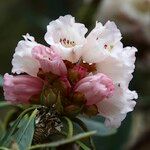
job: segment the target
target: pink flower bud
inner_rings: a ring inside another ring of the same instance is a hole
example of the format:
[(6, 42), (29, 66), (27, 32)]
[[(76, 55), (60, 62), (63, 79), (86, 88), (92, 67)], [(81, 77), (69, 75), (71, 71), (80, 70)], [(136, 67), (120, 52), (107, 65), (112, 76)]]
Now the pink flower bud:
[(88, 73), (88, 70), (86, 68), (79, 65), (77, 65), (73, 68), (74, 72), (75, 72), (79, 74), (80, 78), (81, 79), (85, 77)]
[(91, 76), (86, 77), (81, 80), (77, 83), (75, 87), (75, 91), (81, 92), (84, 93), (85, 96), (87, 100), (86, 105), (91, 105), (95, 104), (112, 95), (114, 91), (114, 85), (111, 79), (106, 76), (106, 75), (99, 73), (98, 74)]
[(28, 103), (31, 97), (37, 95), (41, 93), (43, 86), (43, 81), (41, 79), (27, 75), (25, 75), (13, 76), (6, 73), (4, 76), (4, 82), (3, 86), (5, 99), (13, 103)]
[(32, 50), (32, 54), (34, 58), (38, 60), (41, 66), (41, 69), (45, 72), (52, 72), (53, 74), (60, 75), (66, 75), (67, 73), (67, 69), (63, 61), (59, 55), (52, 49), (48, 47), (42, 46), (44, 45), (38, 45), (40, 46), (35, 46)]
[(68, 71), (68, 76), (69, 80), (73, 83), (76, 83), (83, 78), (88, 74), (88, 70), (86, 68), (79, 65), (75, 65), (73, 68)]

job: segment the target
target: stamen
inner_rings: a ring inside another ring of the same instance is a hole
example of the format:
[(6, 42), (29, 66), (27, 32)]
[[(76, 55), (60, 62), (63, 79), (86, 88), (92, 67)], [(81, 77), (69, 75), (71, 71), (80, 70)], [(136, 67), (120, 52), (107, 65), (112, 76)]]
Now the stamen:
[(106, 43), (104, 46), (105, 50), (106, 49), (108, 45)]
[(66, 47), (72, 47), (76, 45), (74, 41), (71, 41), (65, 38), (60, 38), (60, 40), (59, 40), (62, 45)]
[(105, 44), (104, 47), (106, 49), (109, 51), (111, 51), (113, 49), (113, 45), (109, 45)]

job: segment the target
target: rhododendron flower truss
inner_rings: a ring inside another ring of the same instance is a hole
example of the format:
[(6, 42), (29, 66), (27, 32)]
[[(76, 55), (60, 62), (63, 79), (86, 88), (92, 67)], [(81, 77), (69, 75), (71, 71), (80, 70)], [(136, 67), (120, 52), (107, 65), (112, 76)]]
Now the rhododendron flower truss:
[(136, 48), (132, 47), (128, 47), (124, 48), (122, 42), (121, 43), (122, 35), (114, 22), (109, 21), (103, 26), (100, 22), (96, 22), (95, 28), (85, 37), (87, 29), (82, 23), (76, 23), (74, 18), (70, 15), (66, 15), (55, 20), (49, 23), (47, 27), (47, 31), (45, 35), (45, 39), (49, 46), (45, 46), (36, 42), (34, 38), (28, 34), (24, 36), (24, 40), (21, 40), (16, 47), (12, 62), (12, 75), (5, 74), (4, 79), (4, 91), (5, 99), (13, 103), (37, 104), (51, 108), (55, 108), (58, 114), (62, 116), (75, 117), (82, 114), (89, 116), (101, 116), (105, 118), (105, 123), (107, 126), (116, 128), (120, 126), (121, 122), (125, 117), (127, 113), (133, 110), (136, 103), (133, 99), (137, 99), (137, 95), (135, 91), (130, 91), (128, 88), (130, 82), (132, 78), (132, 74), (134, 70), (135, 56)]

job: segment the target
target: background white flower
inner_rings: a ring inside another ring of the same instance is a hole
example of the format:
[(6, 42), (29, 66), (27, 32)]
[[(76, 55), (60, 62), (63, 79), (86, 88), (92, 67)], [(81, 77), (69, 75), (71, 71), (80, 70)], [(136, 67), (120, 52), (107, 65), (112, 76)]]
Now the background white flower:
[[(95, 19), (102, 20), (100, 21), (104, 22), (111, 18), (114, 21), (119, 25), (122, 32), (128, 36), (132, 33), (132, 34), (135, 33), (140, 32), (141, 29), (144, 34), (144, 36), (149, 42), (150, 40), (150, 18), (150, 0), (124, 0), (122, 3), (122, 0), (103, 0), (96, 12)], [(139, 30), (138, 28), (140, 28), (140, 30)], [(138, 29), (138, 32), (137, 30)]]

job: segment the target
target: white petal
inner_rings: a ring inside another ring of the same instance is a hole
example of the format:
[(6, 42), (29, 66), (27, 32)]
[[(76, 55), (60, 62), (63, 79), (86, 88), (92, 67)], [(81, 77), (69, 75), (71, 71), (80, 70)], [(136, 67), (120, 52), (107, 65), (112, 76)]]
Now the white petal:
[(14, 55), (14, 59), (12, 61), (13, 66), (12, 71), (14, 73), (20, 74), (21, 73), (26, 73), (32, 76), (37, 76), (37, 74), (39, 70), (40, 66), (38, 61), (33, 58), (26, 56)]
[(32, 52), (33, 47), (37, 46), (38, 44), (39, 43), (35, 42), (34, 38), (28, 34), (25, 36), (23, 36), (25, 40), (23, 40), (19, 41), (19, 42), (15, 50), (15, 51), (12, 62), (13, 68), (12, 67), (12, 72), (15, 73), (19, 74), (22, 73), (26, 73), (33, 76), (37, 76), (38, 70), (39, 72), (40, 65), (38, 61), (32, 57), (31, 50)]
[(113, 96), (100, 102), (101, 103), (97, 104), (99, 112), (99, 114), (105, 117), (106, 118), (105, 122), (107, 126), (111, 127), (115, 127), (116, 128), (120, 126), (121, 122), (125, 117), (127, 113), (133, 110), (136, 103), (133, 99), (137, 99), (137, 95), (135, 91), (132, 91), (128, 90), (126, 86), (119, 84), (118, 86), (116, 83), (115, 87), (115, 91)]
[(128, 68), (129, 69), (129, 73), (133, 73), (135, 66), (134, 64), (136, 59), (135, 54), (136, 51), (137, 53), (137, 49), (134, 47), (125, 47), (122, 53), (122, 56), (119, 57), (124, 63)]
[(106, 127), (117, 128), (121, 125), (121, 122), (125, 119), (126, 115), (127, 114), (117, 114), (119, 115), (115, 115), (113, 118), (105, 119), (105, 123)]
[(115, 43), (116, 43), (121, 40), (122, 36), (121, 38), (121, 34), (119, 30), (114, 22), (109, 21), (104, 25), (107, 30), (107, 34), (109, 34), (106, 36), (110, 36), (110, 39)]
[(114, 22), (112, 22), (108, 21), (104, 26), (100, 23), (96, 23), (96, 26), (91, 32), (88, 36), (87, 38), (87, 42), (84, 46), (83, 51), (83, 60), (87, 61), (85, 62), (90, 62), (95, 63), (103, 61), (107, 56), (114, 56), (121, 52), (122, 50), (123, 45), (122, 44), (120, 41), (121, 39), (121, 34), (119, 30), (116, 26)]
[(83, 46), (86, 40), (85, 39), (85, 35), (87, 31), (87, 30), (83, 24), (79, 23), (75, 23), (75, 19), (71, 15), (67, 15), (63, 17), (62, 16), (57, 19), (54, 21), (50, 22), (48, 26), (47, 27), (47, 33), (45, 34), (45, 38), (46, 42), (52, 46), (56, 47), (56, 50), (64, 60), (68, 60), (73, 62), (77, 62), (81, 56), (81, 49)]
[(107, 75), (109, 77), (115, 82), (113, 83), (120, 83), (124, 82), (128, 87), (128, 85), (131, 80), (133, 76), (132, 75), (133, 72), (135, 67), (134, 62), (135, 64), (135, 53), (137, 50), (136, 48), (132, 47), (127, 47), (122, 50), (122, 53), (119, 53), (119, 54), (112, 57), (113, 56), (109, 56), (101, 62), (96, 64), (97, 68), (97, 72), (103, 73)]
[(114, 57), (107, 57), (106, 59), (101, 62), (96, 64), (97, 66), (96, 65), (97, 69), (97, 72), (103, 73), (107, 75), (108, 77), (112, 79), (114, 83), (119, 83), (126, 82), (130, 80), (131, 80), (132, 76), (130, 73), (130, 75), (126, 73), (127, 69), (125, 65), (121, 62), (122, 61)]

